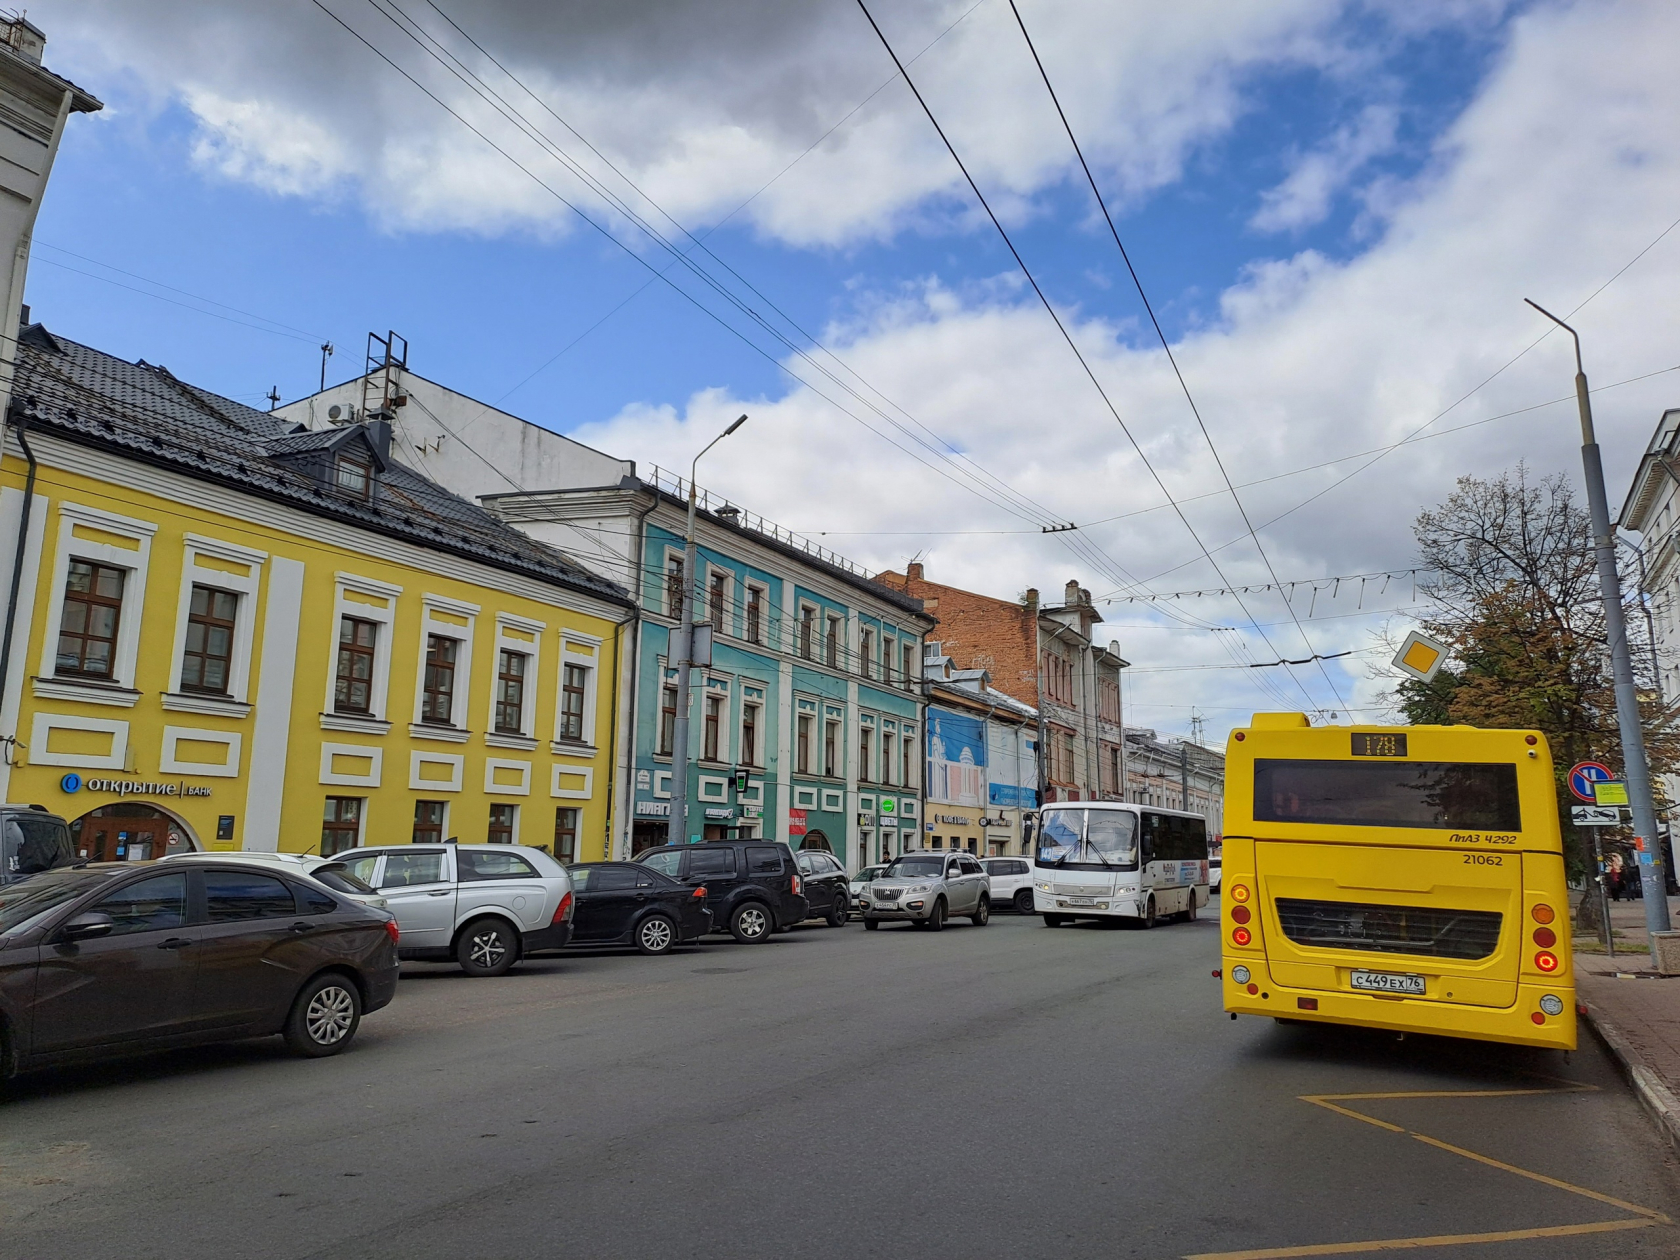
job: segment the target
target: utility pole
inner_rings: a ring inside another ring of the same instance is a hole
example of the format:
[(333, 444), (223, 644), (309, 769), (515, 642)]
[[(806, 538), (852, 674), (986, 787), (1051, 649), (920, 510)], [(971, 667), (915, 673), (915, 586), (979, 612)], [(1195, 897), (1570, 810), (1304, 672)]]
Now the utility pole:
[(1181, 808), (1188, 812), (1190, 808), (1189, 799), (1189, 745), (1187, 741), (1180, 741), (1180, 770)]
[(670, 655), (677, 671), (676, 711), (673, 734), (671, 799), (667, 844), (688, 843), (687, 813), (688, 801), (690, 678), (697, 607), (700, 588), (697, 581), (697, 548), (695, 536), (697, 500), (696, 476), (698, 461), (715, 445), (736, 431), (748, 419), (744, 413), (702, 449), (692, 460), (689, 481), (682, 584), (682, 602), (678, 624), (672, 635)]
[(1649, 770), (1623, 612), (1622, 594), (1614, 547), (1613, 528), (1610, 521), (1599, 446), (1596, 442), (1587, 377), (1584, 372), (1578, 335), (1572, 327), (1531, 300), (1525, 302), (1570, 334), (1574, 342), (1577, 369), (1575, 383), (1582, 434), (1582, 453), (1591, 525), (1608, 637), (1625, 775), (1639, 852), (1639, 862), (1647, 932), (1668, 932), (1671, 927)]
[(326, 342), (321, 345), (320, 391), (324, 392), (325, 384), (327, 361), (334, 353), (334, 345), (330, 342)]

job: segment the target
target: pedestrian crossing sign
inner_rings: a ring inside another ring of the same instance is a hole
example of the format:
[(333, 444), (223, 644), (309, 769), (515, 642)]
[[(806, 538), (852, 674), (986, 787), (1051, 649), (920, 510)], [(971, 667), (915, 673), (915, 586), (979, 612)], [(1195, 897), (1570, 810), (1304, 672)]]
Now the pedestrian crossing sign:
[(1392, 662), (1397, 669), (1421, 681), (1431, 681), (1447, 658), (1448, 650), (1446, 645), (1420, 632), (1412, 631), (1405, 639)]

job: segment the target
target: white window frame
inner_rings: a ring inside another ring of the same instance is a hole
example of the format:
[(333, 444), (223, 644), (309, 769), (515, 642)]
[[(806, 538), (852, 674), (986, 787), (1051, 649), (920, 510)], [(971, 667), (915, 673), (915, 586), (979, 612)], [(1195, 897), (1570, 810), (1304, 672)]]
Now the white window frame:
[(774, 647), (774, 637), (771, 621), (770, 590), (764, 583), (742, 577), (741, 582), (743, 589), (741, 608), (741, 637), (744, 642), (754, 642), (747, 637), (747, 609), (752, 592), (756, 592), (758, 596), (759, 614), (759, 637), (755, 646)]
[[(819, 618), (823, 610), (817, 603), (802, 599), (798, 602), (796, 619), (793, 628), (792, 654), (802, 660), (806, 660), (813, 664), (821, 664), (823, 659), (821, 629)], [(802, 638), (808, 612), (810, 614), (811, 636), (811, 656), (804, 656)]]
[[(335, 575), (334, 611), (328, 630), (329, 637), (323, 714), (352, 722), (386, 721), (392, 642), (398, 601), (403, 587), (339, 570)], [(337, 714), (334, 706), (340, 626), (345, 616), (379, 623), (380, 631), (376, 637), (374, 664), (368, 715)], [(346, 598), (351, 594), (385, 601), (383, 606)]]
[[(56, 659), (69, 563), (73, 558), (120, 568), (126, 571), (110, 684), (134, 691), (151, 544), (159, 526), (153, 523), (62, 500), (58, 508), (59, 524), (39, 678), (56, 680)], [(135, 541), (134, 549), (73, 537), (76, 524)], [(66, 674), (62, 680), (66, 684), (104, 685), (99, 681)]]
[[(511, 830), (511, 845), (522, 845), (521, 828), (524, 813), (522, 805), (518, 802), (504, 801), (490, 801), (487, 806), (492, 807), (499, 805), (511, 805), (513, 809), (513, 822)], [(488, 824), (489, 807), (486, 812), (486, 824)], [(488, 835), (486, 831), (486, 840), (488, 843)]]
[(562, 704), (566, 665), (573, 664), (584, 667), (587, 672), (584, 698), (582, 748), (594, 749), (601, 664), (601, 650), (605, 639), (569, 629), (561, 631), (561, 647), (554, 692), (553, 743), (555, 752), (575, 751), (581, 746), (561, 737), (563, 716)]
[(693, 591), (692, 576), (686, 572), (686, 558), (684, 548), (666, 545), (663, 549), (664, 561), (659, 577), (661, 593), (661, 607), (666, 618), (673, 620), (679, 619), (679, 612), (672, 605), (669, 583), (671, 562), (674, 558), (683, 568), (684, 593), (690, 603), (690, 612), (692, 612)]
[(711, 623), (711, 596), (713, 579), (721, 574), (725, 579), (723, 618), (723, 628), (716, 632), (727, 637), (733, 637), (734, 618), (738, 601), (734, 590), (738, 577), (735, 571), (725, 566), (705, 561), (704, 620)]
[(501, 651), (518, 651), (527, 657), (524, 692), (519, 738), (531, 739), (535, 737), (540, 677), (540, 661), (546, 624), (509, 613), (498, 613), (496, 617), (494, 650), (491, 659), (491, 674), (490, 707), (486, 724), (486, 740), (514, 738), (495, 729), (495, 710)]
[[(194, 534), (186, 535), (168, 691), (172, 694), (190, 695), (193, 700), (207, 699), (213, 702), (219, 698), (212, 693), (181, 693), (185, 644), (189, 623), (192, 589), (199, 585), (234, 593), (237, 602), (227, 698), (237, 703), (247, 703), (252, 648), (263, 565), (269, 553)], [(244, 566), (249, 570), (245, 576), (200, 564), (201, 559)]]
[[(472, 690), (472, 666), (474, 637), (481, 606), (426, 592), (422, 597), (422, 610), (418, 646), (418, 658), (414, 692), (411, 734), (423, 735), (441, 730), (469, 731), (468, 721)], [(448, 724), (423, 723), (421, 719), (424, 696), (424, 676), (429, 639), (433, 635), (456, 640), (458, 644), (450, 720)], [(463, 627), (444, 617), (455, 617), (467, 622)]]

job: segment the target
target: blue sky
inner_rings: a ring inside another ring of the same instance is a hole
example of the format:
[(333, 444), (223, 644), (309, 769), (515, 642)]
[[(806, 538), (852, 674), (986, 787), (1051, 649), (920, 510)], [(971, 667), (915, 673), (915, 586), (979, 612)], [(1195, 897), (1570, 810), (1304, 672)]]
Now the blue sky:
[[(1464, 472), (1494, 473), (1524, 457), (1545, 470), (1577, 468), (1565, 413), (1494, 422), (1403, 451), (1263, 533), (1208, 564), (1173, 512), (1158, 509), (1088, 529), (1079, 552), (868, 435), (768, 359), (657, 281), (308, 4), (47, 2), (29, 14), (48, 34), (47, 63), (107, 100), (105, 115), (72, 120), (39, 223), (28, 301), (52, 329), (259, 405), (271, 386), (291, 400), (318, 383), (320, 340), (336, 344), (328, 381), (357, 374), (368, 329), (404, 333), (418, 372), (625, 456), (681, 467), (723, 420), (751, 411), (753, 443), (708, 464), (707, 480), (768, 515), (882, 568), (922, 554), (933, 576), (1006, 596), (1074, 578), (1101, 595), (1165, 570), (1155, 592), (1268, 581), (1364, 572), (1410, 563), (1410, 520)], [(1676, 121), (1657, 89), (1674, 18), (1650, 6), (1446, 0), (1391, 9), (1334, 0), (1284, 0), (1265, 6), (1021, 2), (1226, 465), (1240, 484), (1398, 440), (1477, 386), (1444, 423), (1467, 423), (1568, 393), (1568, 368), (1548, 341), (1480, 384), (1539, 335), (1522, 295), (1573, 308), (1680, 215)], [(404, 12), (499, 83), (438, 17), (446, 10), (730, 264), (891, 398), (1055, 519), (1096, 521), (1160, 505), (1160, 491), (1043, 315), (901, 82), (879, 91), (892, 69), (854, 5), (668, 4), (465, 5), (399, 0)], [(914, 0), (876, 13), (906, 57), (937, 39), (911, 70), (1202, 541), (1216, 547), (1244, 532), (1099, 219), (1003, 0)], [(1193, 703), (1210, 712), (1285, 703), (1375, 712), (1385, 683), (1371, 674), (1383, 609), (1319, 606), (1303, 639), (1276, 597), (1197, 603), (1196, 625), (1263, 623), (1231, 638), (1118, 604), (1108, 613), (1137, 672), (1133, 713), (1180, 730)], [(1597, 384), (1671, 366), (1661, 319), (1676, 290), (1676, 232), (1582, 312)], [(445, 76), (364, 0), (327, 5), (653, 261), (663, 256)], [(1605, 395), (1600, 412), (1612, 480), (1623, 479), (1673, 386), (1661, 377)], [(1267, 521), (1356, 466), (1346, 464), (1245, 490), (1244, 508)], [(1245, 662), (1301, 653), (1357, 650), (1322, 677), (1258, 689)], [(867, 96), (869, 104), (734, 217), (725, 217)], [(1216, 664), (1226, 672), (1145, 673)]]

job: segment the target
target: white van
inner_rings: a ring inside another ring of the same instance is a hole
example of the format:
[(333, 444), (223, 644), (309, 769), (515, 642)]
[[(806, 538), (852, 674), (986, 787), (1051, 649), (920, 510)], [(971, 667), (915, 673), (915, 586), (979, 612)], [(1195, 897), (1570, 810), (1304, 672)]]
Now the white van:
[(1117, 802), (1075, 802), (1043, 806), (1033, 870), (1034, 906), (1048, 927), (1058, 927), (1079, 918), (1128, 919), (1150, 928), (1164, 916), (1193, 921), (1210, 896), (1206, 821), (1201, 816), (1181, 811)]

